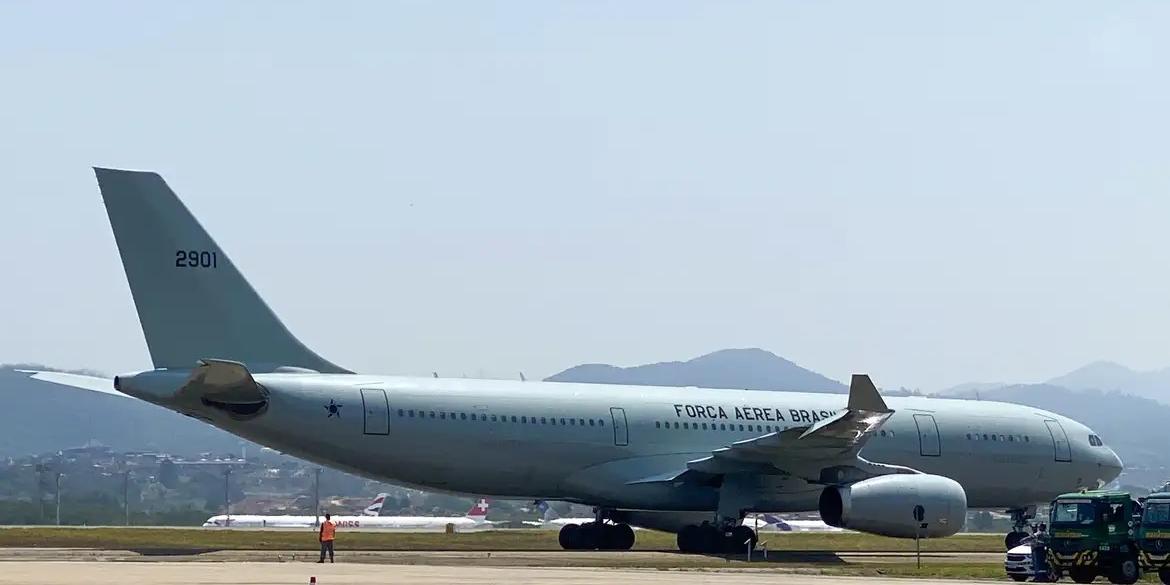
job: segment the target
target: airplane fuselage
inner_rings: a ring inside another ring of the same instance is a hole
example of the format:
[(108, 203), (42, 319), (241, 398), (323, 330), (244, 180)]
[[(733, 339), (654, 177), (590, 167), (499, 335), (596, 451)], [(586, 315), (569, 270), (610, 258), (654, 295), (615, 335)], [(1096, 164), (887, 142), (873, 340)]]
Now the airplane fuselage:
[[(267, 405), (259, 415), (240, 417), (209, 406), (179, 409), (239, 435), (279, 450), (377, 479), (431, 489), (505, 497), (564, 500), (623, 509), (690, 511), (715, 510), (718, 490), (701, 484), (667, 481), (671, 473), (687, 470), (687, 463), (735, 442), (816, 422), (845, 407), (845, 395), (789, 392), (369, 376), (353, 374), (255, 374), (255, 381), (267, 391)], [(887, 401), (895, 413), (866, 445), (860, 456), (874, 462), (903, 466), (956, 479), (966, 491), (972, 508), (1010, 508), (1048, 500), (1055, 495), (1115, 478), (1121, 466), (1111, 449), (1090, 445), (1088, 428), (1065, 417), (1030, 407), (1004, 403), (894, 396)], [(780, 472), (754, 476), (754, 511), (784, 512), (815, 510), (822, 487)], [(167, 407), (188, 372), (147, 372), (122, 378), (120, 390)]]

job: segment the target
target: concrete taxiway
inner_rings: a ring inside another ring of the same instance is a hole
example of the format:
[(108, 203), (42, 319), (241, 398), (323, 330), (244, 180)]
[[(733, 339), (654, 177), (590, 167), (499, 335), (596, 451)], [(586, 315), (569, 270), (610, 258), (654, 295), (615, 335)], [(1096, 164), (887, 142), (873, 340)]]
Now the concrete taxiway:
[[(354, 564), (273, 563), (106, 562), (99, 561), (30, 561), (0, 563), (0, 585), (73, 585), (79, 583), (90, 585), (186, 585), (194, 583), (209, 585), (282, 585), (307, 584), (315, 576), (317, 585), (368, 585), (389, 583), (408, 585), (457, 584), (471, 585), (516, 582), (540, 585), (610, 585), (614, 583), (685, 584), (757, 585), (763, 576), (759, 571), (619, 569), (582, 568), (443, 566)], [(774, 573), (770, 575), (791, 585), (906, 585), (907, 579), (863, 577), (835, 577)], [(917, 579), (915, 585), (953, 585), (962, 581), (951, 580)]]

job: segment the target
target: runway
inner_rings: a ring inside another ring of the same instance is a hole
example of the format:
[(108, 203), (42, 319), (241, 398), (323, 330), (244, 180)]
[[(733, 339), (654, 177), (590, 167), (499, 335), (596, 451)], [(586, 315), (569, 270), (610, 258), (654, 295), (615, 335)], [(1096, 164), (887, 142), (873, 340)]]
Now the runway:
[[(746, 569), (731, 571), (711, 569), (673, 570), (528, 567), (479, 567), (472, 565), (457, 566), (289, 563), (202, 563), (174, 562), (31, 561), (0, 563), (0, 585), (73, 585), (77, 583), (93, 585), (188, 585), (195, 583), (210, 585), (279, 585), (306, 584), (314, 576), (318, 585), (370, 585), (390, 582), (407, 585), (456, 584), (476, 585), (518, 582), (542, 585), (610, 585), (617, 583), (635, 582), (657, 584), (696, 583), (757, 585), (763, 576), (759, 570)], [(781, 577), (786, 585), (905, 585), (906, 579), (874, 577), (833, 577), (787, 573)], [(927, 585), (952, 585), (963, 581), (948, 579), (919, 579), (915, 582)]]

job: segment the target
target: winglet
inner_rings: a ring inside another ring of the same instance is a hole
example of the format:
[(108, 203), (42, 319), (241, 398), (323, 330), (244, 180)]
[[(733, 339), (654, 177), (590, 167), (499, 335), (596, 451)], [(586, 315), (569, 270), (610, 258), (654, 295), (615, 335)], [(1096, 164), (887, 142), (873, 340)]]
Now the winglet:
[(852, 374), (848, 403), (848, 409), (854, 411), (889, 412), (889, 409), (868, 375), (864, 374)]

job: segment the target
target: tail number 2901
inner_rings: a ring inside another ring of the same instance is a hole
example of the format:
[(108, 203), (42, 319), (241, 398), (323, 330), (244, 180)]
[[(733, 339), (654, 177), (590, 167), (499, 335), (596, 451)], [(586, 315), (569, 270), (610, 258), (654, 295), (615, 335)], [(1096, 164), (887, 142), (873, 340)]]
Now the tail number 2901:
[(187, 250), (177, 250), (175, 256), (175, 266), (183, 268), (217, 268), (218, 263), (217, 252), (213, 251)]

